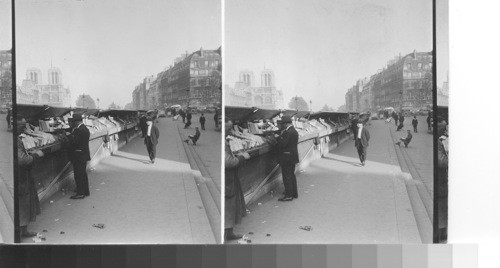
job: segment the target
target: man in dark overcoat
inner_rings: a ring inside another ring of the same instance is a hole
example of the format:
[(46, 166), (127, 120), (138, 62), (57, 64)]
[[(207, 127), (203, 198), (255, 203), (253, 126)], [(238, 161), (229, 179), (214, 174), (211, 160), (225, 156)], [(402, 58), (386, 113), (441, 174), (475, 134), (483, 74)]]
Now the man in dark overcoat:
[(153, 118), (149, 117), (148, 116), (147, 123), (147, 128), (146, 135), (144, 139), (144, 142), (146, 146), (150, 160), (154, 164), (156, 156), (156, 147), (158, 143), (159, 135), (159, 130), (157, 126), (153, 123)]
[(75, 182), (76, 184), (76, 194), (70, 197), (72, 199), (82, 199), (90, 195), (88, 177), (86, 169), (87, 167), (87, 162), (91, 160), (89, 145), (90, 132), (83, 122), (83, 118), (81, 114), (75, 114), (69, 118), (72, 128), (72, 132), (68, 136), (68, 153), (69, 159), (73, 166)]
[(298, 145), (298, 134), (293, 125), (291, 117), (284, 115), (279, 122), (282, 133), (277, 137), (278, 155), (278, 162), (281, 166), (283, 181), (285, 189), (285, 193), (283, 197), (278, 199), (280, 201), (291, 201), (295, 198), (298, 198), (297, 182), (295, 174), (295, 166), (299, 161), (297, 145)]
[(357, 150), (361, 164), (363, 167), (365, 165), (367, 152), (367, 147), (369, 146), (369, 142), (370, 136), (368, 129), (362, 123), (358, 123), (358, 126), (357, 133), (355, 133), (355, 146)]

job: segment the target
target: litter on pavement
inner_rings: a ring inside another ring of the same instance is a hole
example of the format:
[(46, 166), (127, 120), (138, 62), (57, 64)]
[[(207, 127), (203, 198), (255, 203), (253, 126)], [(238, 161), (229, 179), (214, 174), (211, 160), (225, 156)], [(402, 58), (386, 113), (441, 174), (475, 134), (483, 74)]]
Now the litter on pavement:
[(245, 234), (242, 238), (237, 241), (238, 244), (250, 244), (251, 242), (251, 241)]
[(92, 226), (96, 228), (103, 229), (105, 228), (105, 224), (99, 223), (97, 224), (93, 224)]
[(37, 233), (37, 235), (31, 239), (36, 243), (39, 243), (43, 241), (46, 241), (46, 238), (42, 235), (43, 234)]
[(310, 226), (301, 226), (298, 228), (306, 231), (311, 231), (312, 229), (312, 227)]

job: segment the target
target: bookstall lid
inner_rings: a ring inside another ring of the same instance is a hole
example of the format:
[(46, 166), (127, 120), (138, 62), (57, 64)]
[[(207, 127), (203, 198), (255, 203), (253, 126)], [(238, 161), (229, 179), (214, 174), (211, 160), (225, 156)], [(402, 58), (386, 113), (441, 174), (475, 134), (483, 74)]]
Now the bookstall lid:
[(312, 119), (324, 118), (323, 119), (327, 118), (337, 120), (335, 119), (341, 118), (345, 118), (347, 119), (349, 115), (348, 113), (334, 112), (320, 112), (309, 115), (311, 116), (309, 117)]
[(234, 121), (239, 121), (251, 114), (252, 114), (254, 109), (250, 107), (243, 107), (229, 106), (225, 106), (225, 114), (226, 118), (228, 118)]
[(309, 117), (307, 116), (311, 113), (309, 111), (305, 111), (289, 110), (283, 110), (282, 112), (284, 116), (289, 116), (297, 118), (302, 118)]

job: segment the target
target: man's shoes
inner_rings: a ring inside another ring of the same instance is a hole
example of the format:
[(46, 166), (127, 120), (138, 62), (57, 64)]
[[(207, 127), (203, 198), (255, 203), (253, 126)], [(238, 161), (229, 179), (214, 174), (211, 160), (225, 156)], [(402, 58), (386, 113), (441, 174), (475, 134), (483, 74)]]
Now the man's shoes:
[(150, 161), (154, 164), (155, 163), (155, 159), (153, 159)]
[(279, 198), (278, 201), (292, 201), (293, 199), (293, 197), (281, 197), (283, 198)]
[(81, 194), (77, 194), (72, 196), (71, 195), (70, 199), (84, 199), (85, 197), (86, 196)]
[(394, 143), (399, 146), (400, 146), (401, 143), (399, 142)]
[(360, 165), (365, 166), (365, 162), (364, 161), (360, 163), (362, 164)]

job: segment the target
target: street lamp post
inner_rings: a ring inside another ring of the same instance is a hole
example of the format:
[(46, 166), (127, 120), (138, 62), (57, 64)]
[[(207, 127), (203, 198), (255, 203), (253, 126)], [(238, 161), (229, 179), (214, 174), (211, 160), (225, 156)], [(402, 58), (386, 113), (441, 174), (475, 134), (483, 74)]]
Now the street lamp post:
[(82, 107), (85, 108), (85, 94), (83, 94), (82, 97)]
[(100, 99), (99, 98), (95, 99), (97, 100), (97, 109), (99, 109), (99, 103)]
[(295, 100), (296, 107), (295, 107), (298, 112), (298, 95), (297, 97), (296, 95)]
[(310, 100), (310, 104), (309, 109), (311, 113), (312, 111), (312, 100)]

